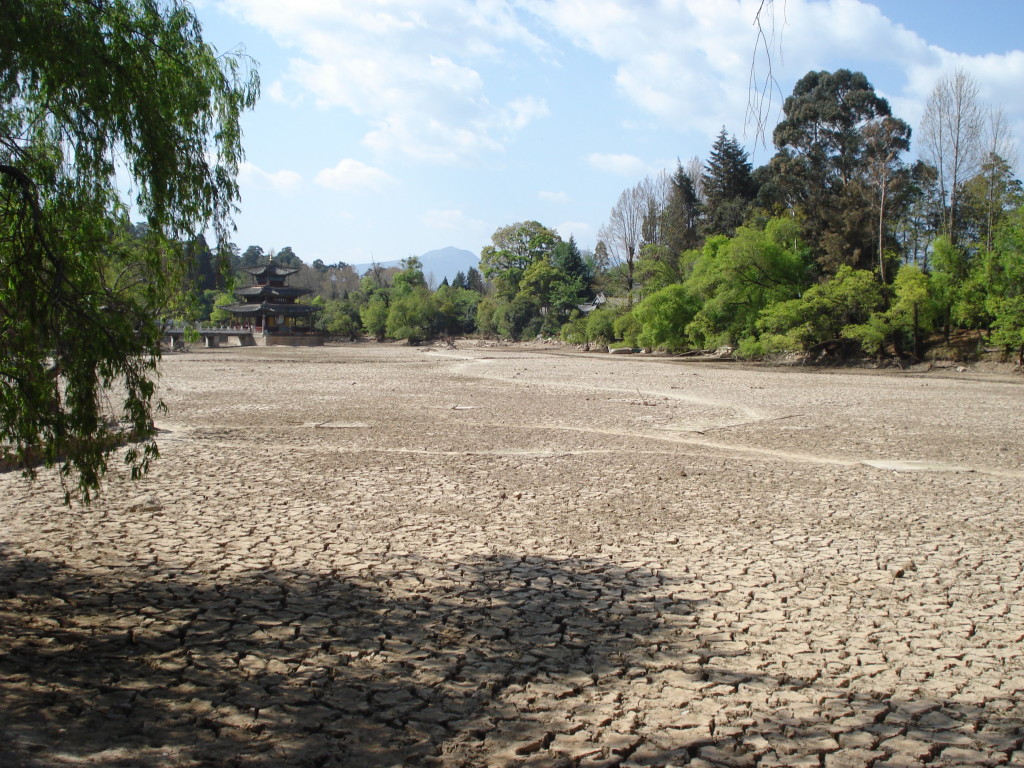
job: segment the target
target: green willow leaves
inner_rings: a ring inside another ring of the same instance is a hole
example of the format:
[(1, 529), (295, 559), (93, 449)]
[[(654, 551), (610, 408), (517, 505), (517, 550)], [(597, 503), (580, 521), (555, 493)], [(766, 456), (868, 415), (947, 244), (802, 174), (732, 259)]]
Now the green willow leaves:
[[(67, 500), (72, 483), (86, 501), (99, 487), (111, 453), (126, 437), (151, 438), (155, 364), (159, 356), (160, 316), (186, 265), (179, 244), (209, 227), (225, 242), (238, 193), (236, 177), (242, 156), (240, 115), (255, 104), (260, 83), (246, 56), (220, 55), (202, 39), (200, 25), (188, 4), (136, 0), (4, 0), (0, 16), (0, 449), (32, 475), (37, 465), (60, 465)], [(126, 451), (126, 459), (135, 477), (145, 471), (157, 447), (149, 438)], [(132, 229), (128, 222), (129, 204), (146, 226)]]

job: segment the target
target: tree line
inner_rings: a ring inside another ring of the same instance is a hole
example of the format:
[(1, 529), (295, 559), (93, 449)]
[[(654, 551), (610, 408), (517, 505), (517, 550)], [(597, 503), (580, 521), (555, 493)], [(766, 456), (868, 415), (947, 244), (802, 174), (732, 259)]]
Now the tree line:
[[(1014, 143), (1004, 113), (981, 103), (976, 84), (961, 70), (940, 79), (928, 101), (919, 131), (917, 161), (908, 162), (912, 128), (898, 118), (861, 72), (810, 72), (797, 82), (772, 135), (776, 154), (756, 170), (741, 143), (723, 127), (703, 163), (698, 157), (622, 191), (590, 252), (535, 220), (499, 227), (480, 255), (480, 267), (432, 289), (417, 258), (407, 259), (400, 268), (370, 270), (360, 277), (343, 264), (305, 266), (288, 247), (275, 254), (276, 261), (301, 267), (293, 282), (314, 292), (311, 300), (323, 306), (319, 327), (340, 336), (420, 340), (445, 335), (471, 334), (512, 339), (558, 336), (573, 343), (633, 346), (672, 351), (729, 347), (745, 358), (783, 353), (895, 355), (921, 359), (927, 342), (948, 343), (956, 332), (971, 331), (974, 345), (995, 345), (1024, 357), (1024, 193), (1015, 173)], [(230, 260), (234, 268), (264, 261), (271, 255), (254, 245), (241, 253), (231, 245)], [(217, 320), (215, 303), (229, 301), (229, 292), (206, 297), (206, 306)]]
[(625, 305), (615, 315), (609, 337), (606, 321), (578, 322), (568, 335), (590, 335), (591, 326), (606, 338), (632, 345), (676, 350), (730, 346), (743, 356), (818, 351), (921, 357), (928, 338), (948, 341), (955, 330), (976, 332), (976, 343), (996, 345), (1024, 357), (1024, 316), (1022, 308), (1024, 193), (1014, 171), (1017, 160), (1004, 113), (981, 104), (976, 84), (961, 70), (940, 79), (929, 98), (919, 132), (918, 161), (908, 163), (912, 128), (893, 114), (862, 73), (841, 70), (805, 74), (783, 105), (783, 118), (772, 132), (776, 152), (765, 165), (754, 170), (744, 149), (723, 128), (704, 163), (679, 164), (671, 177), (645, 181), (621, 195), (600, 235)]

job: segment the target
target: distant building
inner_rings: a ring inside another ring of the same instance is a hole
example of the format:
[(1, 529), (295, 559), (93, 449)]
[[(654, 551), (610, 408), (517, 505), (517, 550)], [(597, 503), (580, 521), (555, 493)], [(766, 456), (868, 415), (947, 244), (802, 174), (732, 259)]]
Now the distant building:
[(608, 301), (602, 291), (590, 302), (577, 305), (577, 308), (586, 315), (605, 304)]
[(253, 279), (253, 284), (235, 291), (235, 296), (243, 301), (222, 307), (240, 323), (265, 336), (267, 344), (313, 344), (322, 343), (322, 336), (313, 331), (312, 323), (313, 315), (319, 310), (315, 305), (297, 303), (297, 299), (312, 292), (307, 289), (288, 286), (285, 278), (299, 271), (298, 268), (280, 266), (272, 262), (264, 265), (243, 268)]

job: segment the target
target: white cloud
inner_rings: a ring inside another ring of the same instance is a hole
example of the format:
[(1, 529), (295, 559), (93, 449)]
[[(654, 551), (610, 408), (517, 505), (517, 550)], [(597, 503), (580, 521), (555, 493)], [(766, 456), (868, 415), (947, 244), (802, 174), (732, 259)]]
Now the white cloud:
[(224, 6), (240, 18), (269, 32), (281, 46), (295, 51), (285, 76), (291, 86), (271, 85), (271, 97), (280, 99), (295, 88), (311, 95), (321, 109), (344, 108), (370, 123), (363, 143), (378, 152), (399, 152), (421, 160), (449, 162), (499, 150), (530, 122), (548, 114), (543, 100), (527, 95), (497, 96), (484, 80), (480, 66), (503, 58), (507, 45), (542, 51), (547, 45), (522, 22), (513, 4), (500, 0), (480, 2), (461, 0), (393, 0), (385, 4), (369, 0), (324, 3), (317, 0), (295, 0), (286, 4), (275, 0), (224, 0)]
[(559, 204), (565, 204), (571, 202), (569, 197), (564, 191), (540, 191), (538, 194), (538, 198), (547, 202)]
[(298, 107), (304, 100), (303, 94), (294, 92), (293, 88), (291, 93), (286, 89), (285, 84), (280, 80), (275, 80), (268, 85), (265, 89), (266, 96), (272, 101), (285, 104), (291, 107)]
[[(669, 124), (698, 129), (712, 138), (723, 125), (737, 136), (754, 130), (747, 117), (752, 64), (764, 75), (768, 63), (756, 55), (754, 18), (763, 0), (728, 2), (681, 0), (640, 5), (623, 0), (524, 0), (526, 7), (577, 46), (615, 65), (614, 81), (621, 95), (648, 113)], [(961, 65), (976, 78), (983, 96), (1009, 110), (1012, 119), (1024, 121), (1024, 102), (1017, 96), (1024, 73), (1024, 53), (1016, 51), (1001, 55), (967, 56), (946, 51), (886, 17), (877, 6), (863, 0), (787, 0), (773, 5), (774, 19), (772, 73), (780, 84), (773, 94), (767, 120), (772, 124), (793, 83), (811, 69), (858, 68), (874, 80), (873, 72), (884, 69), (895, 72), (900, 85), (886, 93), (897, 115), (915, 125), (939, 76)]]
[[(320, 0), (222, 0), (222, 6), (267, 32), (293, 55), (283, 80), (269, 85), (270, 98), (286, 100), (307, 97), (326, 109), (345, 109), (366, 123), (363, 144), (378, 153), (400, 153), (419, 160), (452, 163), (503, 151), (526, 127), (549, 115), (549, 105), (539, 93), (515, 92), (527, 78), (529, 64), (546, 63), (553, 73), (569, 45), (608, 62), (614, 71), (611, 84), (622, 98), (658, 123), (713, 138), (722, 126), (742, 138), (753, 132), (748, 119), (752, 65), (763, 75), (767, 63), (756, 54), (755, 16), (763, 0), (675, 0), (643, 4), (630, 0), (351, 0), (328, 2)], [(947, 52), (886, 17), (877, 6), (862, 0), (790, 0), (772, 5), (775, 21), (772, 72), (778, 82), (766, 118), (771, 124), (793, 83), (810, 69), (860, 68), (878, 87), (876, 71), (893, 72), (886, 95), (897, 114), (915, 125), (930, 91), (941, 74), (961, 65), (977, 79), (983, 95), (1005, 106), (1013, 122), (1024, 122), (1024, 104), (1017, 94), (1024, 71), (1024, 52), (976, 57)], [(626, 112), (617, 119), (636, 125), (638, 114)]]
[(636, 176), (645, 174), (648, 170), (647, 164), (636, 156), (628, 154), (612, 154), (592, 153), (585, 158), (590, 166), (598, 170), (626, 176)]
[(428, 210), (419, 218), (424, 225), (435, 229), (446, 230), (480, 230), (483, 226), (483, 222), (470, 217), (462, 211), (457, 209), (448, 209), (444, 210)]
[(395, 182), (394, 178), (382, 170), (367, 165), (355, 159), (348, 158), (340, 161), (335, 167), (322, 170), (317, 174), (314, 180), (316, 184), (337, 191), (369, 190), (378, 192)]
[(500, 124), (509, 131), (519, 131), (536, 120), (548, 116), (550, 112), (544, 99), (532, 97), (525, 97), (510, 101), (506, 107), (501, 110)]
[[(527, 6), (576, 45), (616, 65), (614, 81), (621, 95), (658, 119), (700, 129), (712, 136), (721, 127), (722, 113), (743, 115), (754, 38), (752, 24), (757, 2), (711, 3), (701, 0), (681, 0), (677, 2), (640, 5), (609, 0), (532, 0)], [(802, 0), (787, 0), (787, 15), (791, 4)]]
[(244, 160), (239, 167), (239, 179), (241, 184), (273, 189), (287, 193), (296, 191), (303, 181), (301, 175), (291, 170), (281, 170), (274, 172), (267, 172), (250, 162)]

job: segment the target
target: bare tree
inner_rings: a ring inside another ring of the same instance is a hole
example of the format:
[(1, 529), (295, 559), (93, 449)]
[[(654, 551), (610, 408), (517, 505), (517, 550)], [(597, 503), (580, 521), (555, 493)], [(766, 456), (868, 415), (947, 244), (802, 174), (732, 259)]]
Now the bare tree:
[(636, 260), (643, 245), (657, 237), (657, 227), (652, 225), (652, 215), (658, 219), (668, 199), (669, 181), (663, 173), (653, 179), (647, 176), (635, 186), (622, 192), (617, 202), (611, 210), (608, 222), (598, 231), (598, 237), (605, 245), (612, 265), (624, 267), (625, 288), (628, 296), (632, 295), (635, 279), (634, 273)]
[(997, 155), (1007, 162), (1009, 166), (1016, 167), (1019, 159), (1015, 140), (1009, 120), (1003, 109), (999, 107), (995, 107), (988, 110), (985, 123), (984, 144), (987, 155)]
[(924, 156), (936, 168), (939, 197), (943, 206), (942, 217), (945, 231), (954, 245), (958, 239), (958, 220), (960, 197), (964, 184), (978, 173), (982, 159), (983, 147), (984, 115), (978, 100), (978, 87), (972, 77), (961, 68), (939, 80), (927, 102), (921, 125), (921, 134)]
[(907, 174), (899, 156), (910, 147), (910, 127), (902, 120), (888, 116), (867, 124), (863, 129), (866, 161), (865, 179), (868, 184), (876, 189), (878, 202), (877, 235), (877, 254), (879, 275), (882, 282), (886, 281), (885, 247), (886, 227), (889, 200), (895, 187), (907, 179)]
[(646, 211), (643, 230), (643, 240), (641, 245), (654, 244), (663, 245), (665, 240), (664, 213), (668, 205), (671, 194), (672, 185), (668, 174), (663, 171), (652, 177), (647, 177), (641, 182), (641, 186), (645, 187), (644, 193), (646, 198)]
[(1019, 159), (1011, 126), (1005, 113), (1000, 106), (989, 110), (986, 118), (983, 141), (984, 149), (984, 158), (981, 169), (985, 184), (985, 245), (987, 250), (991, 251), (993, 244), (993, 234), (998, 216), (1002, 207), (1001, 193), (1004, 186), (1000, 171), (1016, 168)]
[(702, 205), (705, 200), (704, 163), (698, 156), (694, 155), (687, 162), (683, 167), (685, 173), (689, 178), (698, 200)]

